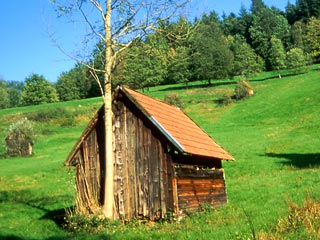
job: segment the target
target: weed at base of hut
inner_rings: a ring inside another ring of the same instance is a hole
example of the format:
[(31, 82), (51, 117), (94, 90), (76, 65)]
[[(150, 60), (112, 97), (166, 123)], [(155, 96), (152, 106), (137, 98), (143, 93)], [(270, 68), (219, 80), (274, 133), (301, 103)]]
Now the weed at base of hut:
[(65, 222), (63, 225), (63, 227), (66, 231), (74, 233), (79, 233), (83, 232), (90, 233), (99, 233), (103, 231), (110, 232), (114, 232), (119, 225), (121, 225), (121, 221), (112, 221), (106, 218), (101, 215), (85, 214), (79, 214), (72, 212), (70, 209), (66, 211)]

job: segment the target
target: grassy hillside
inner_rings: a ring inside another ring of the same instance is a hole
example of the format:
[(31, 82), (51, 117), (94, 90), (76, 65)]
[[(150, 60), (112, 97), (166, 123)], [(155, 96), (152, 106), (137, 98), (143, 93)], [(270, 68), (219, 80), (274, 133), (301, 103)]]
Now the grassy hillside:
[[(252, 237), (252, 229), (256, 233), (269, 232), (275, 229), (279, 218), (287, 216), (289, 202), (300, 203), (308, 196), (320, 202), (320, 187), (318, 183), (320, 174), (320, 121), (319, 108), (320, 96), (319, 71), (315, 65), (312, 72), (294, 77), (272, 78), (271, 72), (250, 81), (256, 93), (249, 99), (237, 102), (225, 107), (218, 106), (216, 102), (223, 94), (232, 92), (235, 86), (232, 82), (217, 83), (210, 87), (197, 83), (186, 88), (181, 85), (165, 86), (149, 89), (148, 95), (161, 99), (168, 93), (177, 93), (184, 104), (184, 111), (235, 157), (237, 161), (224, 163), (229, 204), (220, 208), (184, 219), (180, 223), (168, 224), (139, 224), (135, 222), (125, 225), (110, 226), (108, 232), (99, 235), (80, 233), (73, 235), (66, 233), (55, 223), (63, 209), (73, 204), (73, 186), (72, 179), (73, 173), (62, 167), (63, 162), (88, 120), (100, 103), (100, 99), (95, 99), (22, 108), (0, 110), (0, 139), (4, 139), (8, 127), (11, 123), (24, 116), (35, 119), (38, 133), (34, 156), (26, 158), (0, 158), (0, 238), (33, 239), (81, 238), (102, 239), (247, 239)], [(294, 233), (290, 239), (301, 239), (300, 233)], [(4, 152), (4, 141), (0, 141), (0, 154)]]

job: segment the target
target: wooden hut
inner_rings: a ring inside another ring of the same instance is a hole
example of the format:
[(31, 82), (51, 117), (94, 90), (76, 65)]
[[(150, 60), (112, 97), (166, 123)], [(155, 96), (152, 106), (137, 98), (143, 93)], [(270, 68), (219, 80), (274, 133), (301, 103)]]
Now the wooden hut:
[[(113, 133), (114, 169), (114, 211), (116, 219), (146, 218), (152, 220), (163, 218), (170, 212), (179, 214), (183, 210), (191, 210), (196, 209), (205, 204), (219, 205), (227, 202), (224, 174), (221, 161), (234, 159), (206, 133), (179, 109), (166, 103), (156, 100), (125, 87), (118, 87), (115, 91), (113, 99)], [(103, 169), (105, 165), (104, 152), (104, 135), (103, 106), (88, 125), (85, 130), (65, 161), (65, 166), (76, 166), (76, 184), (77, 188), (76, 209), (80, 212), (97, 212), (103, 203), (104, 175)]]

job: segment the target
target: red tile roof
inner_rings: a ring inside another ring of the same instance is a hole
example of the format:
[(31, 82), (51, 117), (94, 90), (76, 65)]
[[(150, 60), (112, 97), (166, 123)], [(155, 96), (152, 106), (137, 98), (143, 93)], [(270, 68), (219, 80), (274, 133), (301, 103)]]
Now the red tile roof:
[(152, 98), (130, 89), (124, 87), (120, 87), (124, 92), (139, 108), (147, 114), (149, 118), (181, 152), (190, 154), (227, 160), (233, 160), (235, 159), (231, 156), (220, 146), (203, 130), (193, 121), (177, 107), (168, 104)]

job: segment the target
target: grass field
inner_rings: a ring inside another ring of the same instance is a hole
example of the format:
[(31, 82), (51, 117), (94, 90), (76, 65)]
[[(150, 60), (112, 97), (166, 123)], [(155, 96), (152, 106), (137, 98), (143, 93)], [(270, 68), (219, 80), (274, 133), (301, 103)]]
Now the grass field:
[[(288, 207), (291, 202), (300, 204), (308, 197), (320, 202), (320, 187), (318, 183), (320, 178), (320, 116), (319, 112), (320, 94), (320, 73), (317, 66), (313, 66), (312, 71), (306, 74), (278, 79), (271, 73), (264, 73), (250, 82), (255, 91), (254, 97), (225, 106), (220, 106), (215, 103), (223, 94), (232, 92), (236, 82), (216, 82), (210, 87), (198, 82), (191, 84), (187, 88), (182, 85), (161, 86), (151, 89), (146, 94), (162, 100), (167, 93), (177, 93), (184, 104), (184, 111), (219, 143), (235, 157), (235, 162), (224, 162), (228, 198), (229, 203), (223, 207), (187, 217), (178, 223), (170, 223), (142, 224), (134, 221), (126, 225), (112, 224), (103, 233), (87, 233), (83, 232), (69, 233), (63, 230), (58, 223), (65, 208), (72, 206), (74, 201), (73, 171), (63, 167), (63, 162), (91, 116), (99, 106), (101, 99), (93, 99), (29, 107), (0, 110), (0, 155), (5, 151), (4, 139), (9, 125), (22, 117), (35, 118), (38, 136), (34, 148), (34, 155), (27, 158), (0, 158), (0, 239), (177, 239), (253, 239), (253, 232), (257, 235), (274, 231), (278, 223), (278, 219), (285, 217), (288, 213)], [(287, 235), (291, 239), (301, 239), (301, 230)]]

